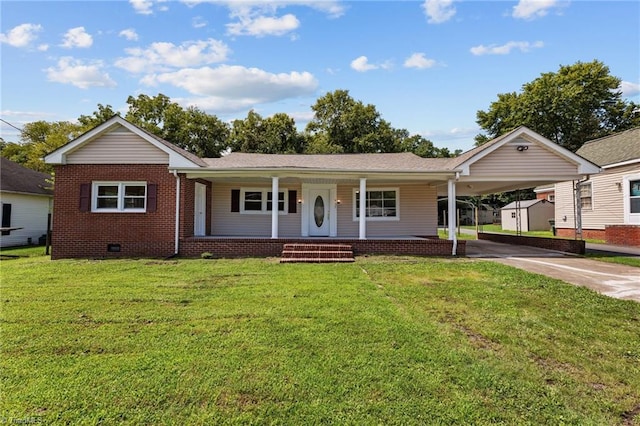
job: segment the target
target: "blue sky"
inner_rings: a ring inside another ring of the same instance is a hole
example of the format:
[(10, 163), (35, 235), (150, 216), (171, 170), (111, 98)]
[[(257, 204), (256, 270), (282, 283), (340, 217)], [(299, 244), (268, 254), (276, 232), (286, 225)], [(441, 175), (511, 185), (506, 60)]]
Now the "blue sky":
[[(0, 118), (18, 127), (33, 121), (75, 120), (81, 115), (91, 115), (100, 103), (125, 112), (127, 96), (164, 94), (184, 106), (193, 105), (226, 121), (244, 117), (251, 108), (265, 116), (284, 111), (303, 129), (312, 114), (310, 106), (327, 92), (346, 88), (353, 98), (374, 106), (392, 126), (425, 136), (439, 147), (468, 150), (473, 144), (473, 137), (481, 131), (475, 122), (477, 110), (487, 110), (498, 94), (521, 90), (522, 85), (547, 72), (556, 72), (560, 66), (598, 59), (610, 67), (611, 74), (621, 79), (624, 99), (640, 103), (640, 1), (564, 1), (556, 0), (476, 1), (431, 0), (411, 1), (338, 1), (330, 0), (232, 1), (202, 0), (168, 1), (0, 1), (1, 94)], [(0, 136), (7, 141), (18, 141), (18, 131), (0, 122)]]

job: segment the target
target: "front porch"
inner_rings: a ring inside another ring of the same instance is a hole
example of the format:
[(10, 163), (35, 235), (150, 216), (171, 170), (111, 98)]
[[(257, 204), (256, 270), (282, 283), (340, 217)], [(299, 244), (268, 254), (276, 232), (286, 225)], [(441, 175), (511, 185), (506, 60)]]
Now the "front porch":
[(363, 240), (356, 238), (274, 238), (234, 237), (212, 236), (204, 236), (200, 237), (187, 237), (180, 240), (179, 255), (187, 257), (199, 257), (203, 253), (209, 253), (215, 258), (254, 257), (280, 257), (286, 244), (314, 244), (325, 243), (350, 245), (355, 256), (371, 254), (380, 255), (408, 255), (431, 256), (451, 256), (456, 245), (456, 255), (465, 256), (466, 242), (439, 239), (438, 237), (421, 237), (375, 238)]

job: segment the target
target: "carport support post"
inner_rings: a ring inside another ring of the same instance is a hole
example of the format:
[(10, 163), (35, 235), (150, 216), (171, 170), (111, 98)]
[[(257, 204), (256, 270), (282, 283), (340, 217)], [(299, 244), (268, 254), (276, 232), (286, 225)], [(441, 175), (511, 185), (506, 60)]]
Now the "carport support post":
[(274, 176), (272, 179), (272, 198), (271, 202), (272, 212), (272, 232), (271, 239), (278, 239), (278, 231), (279, 207), (279, 178)]
[(366, 187), (366, 178), (360, 178), (359, 197), (359, 207), (360, 205), (359, 214), (359, 239), (362, 240), (366, 239)]
[(457, 255), (457, 240), (455, 226), (456, 228), (456, 192), (455, 179), (449, 179), (448, 182), (448, 239), (453, 241), (452, 255)]

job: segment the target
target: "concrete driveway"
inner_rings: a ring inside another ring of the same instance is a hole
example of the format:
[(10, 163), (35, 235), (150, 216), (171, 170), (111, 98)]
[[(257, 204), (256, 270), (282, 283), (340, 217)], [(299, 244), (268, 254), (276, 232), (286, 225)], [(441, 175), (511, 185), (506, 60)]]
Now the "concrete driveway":
[(535, 273), (559, 279), (572, 284), (587, 287), (611, 297), (636, 301), (640, 303), (640, 268), (611, 263), (588, 259), (560, 252), (525, 246), (504, 244), (483, 240), (469, 240), (466, 247), (467, 257), (494, 261)]

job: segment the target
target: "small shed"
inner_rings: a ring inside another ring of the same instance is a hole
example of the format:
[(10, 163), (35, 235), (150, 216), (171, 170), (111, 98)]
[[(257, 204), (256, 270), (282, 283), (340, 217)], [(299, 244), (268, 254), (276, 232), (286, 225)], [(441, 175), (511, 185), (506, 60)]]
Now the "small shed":
[(516, 231), (518, 230), (518, 220), (520, 223), (520, 230), (524, 232), (550, 230), (550, 225), (549, 220), (554, 219), (555, 208), (554, 203), (550, 202), (545, 199), (528, 200), (520, 201), (518, 207), (518, 202), (512, 202), (501, 209), (502, 229)]

